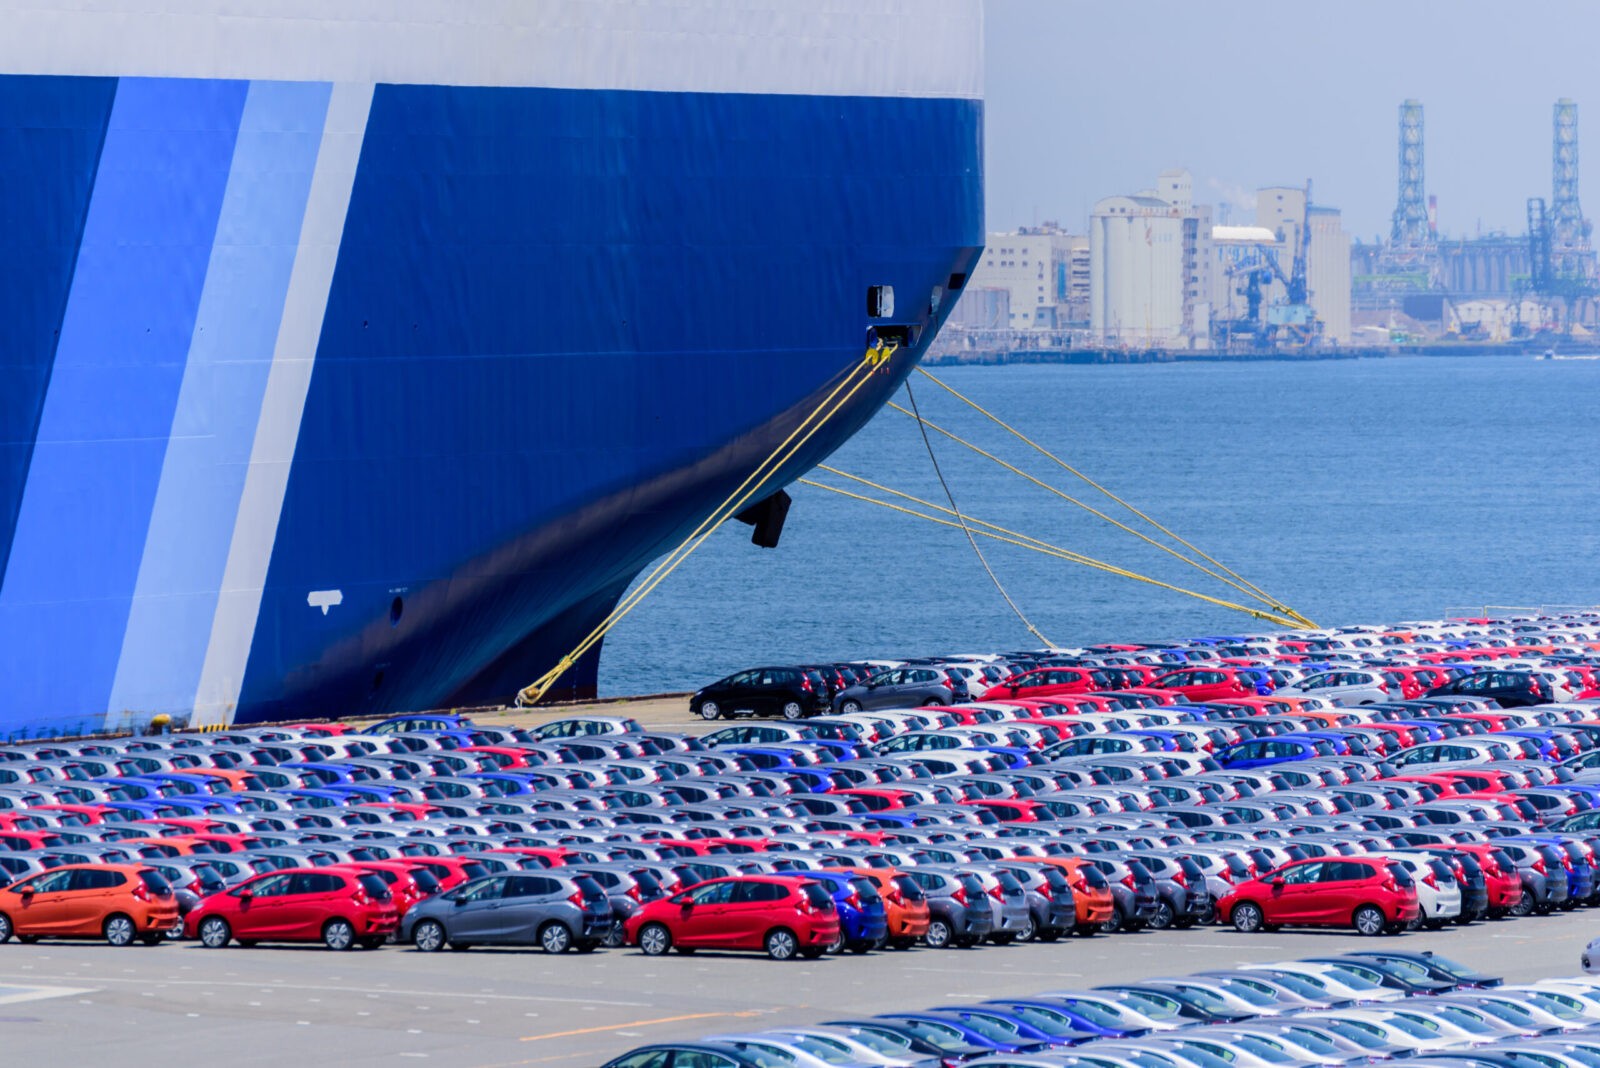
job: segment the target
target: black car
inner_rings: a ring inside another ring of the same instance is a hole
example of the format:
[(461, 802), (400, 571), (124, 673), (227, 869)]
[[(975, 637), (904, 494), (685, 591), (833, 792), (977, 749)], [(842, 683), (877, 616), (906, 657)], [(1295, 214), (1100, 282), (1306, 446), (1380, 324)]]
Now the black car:
[(1552, 703), (1556, 698), (1550, 682), (1541, 675), (1533, 672), (1488, 669), (1475, 672), (1428, 691), (1427, 696), (1469, 696), (1494, 700), (1502, 707), (1518, 707)]
[(691, 696), (689, 710), (707, 720), (736, 716), (768, 715), (793, 720), (830, 711), (830, 688), (818, 670), (793, 667), (765, 667), (739, 672), (706, 686)]

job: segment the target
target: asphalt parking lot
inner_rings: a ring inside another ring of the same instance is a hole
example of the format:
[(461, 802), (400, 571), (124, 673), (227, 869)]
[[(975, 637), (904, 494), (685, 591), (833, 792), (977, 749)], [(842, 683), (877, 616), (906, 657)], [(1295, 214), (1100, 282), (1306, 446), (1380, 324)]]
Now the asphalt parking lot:
[(1228, 928), (1207, 928), (970, 950), (890, 952), (779, 964), (753, 954), (701, 954), (650, 960), (632, 949), (552, 958), (535, 951), (486, 950), (428, 955), (397, 947), (335, 954), (319, 948), (203, 949), (195, 943), (115, 949), (99, 944), (0, 945), (0, 1044), (8, 1064), (59, 1064), (67, 1035), (77, 1063), (148, 1065), (175, 1063), (381, 1065), (404, 1059), (468, 1068), (522, 1065), (595, 1066), (633, 1046), (651, 1041), (951, 1003), (1383, 945), (1438, 952), (1516, 982), (1577, 972), (1579, 952), (1600, 925), (1586, 910), (1378, 940), (1335, 931), (1241, 935)]

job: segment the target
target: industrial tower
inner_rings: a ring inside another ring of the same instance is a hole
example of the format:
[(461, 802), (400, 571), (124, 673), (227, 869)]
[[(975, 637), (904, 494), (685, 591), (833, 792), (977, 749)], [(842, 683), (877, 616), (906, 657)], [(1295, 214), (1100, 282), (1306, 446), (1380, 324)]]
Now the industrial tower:
[(1589, 253), (1590, 224), (1584, 217), (1579, 201), (1578, 115), (1576, 103), (1567, 97), (1555, 102), (1553, 117), (1552, 196), (1548, 213), (1550, 264), (1556, 277), (1586, 278), (1592, 274), (1593, 257)]
[(1397, 206), (1394, 213), (1390, 245), (1406, 247), (1416, 247), (1430, 244), (1433, 236), (1430, 232), (1424, 182), (1423, 112), (1421, 102), (1407, 99), (1399, 107), (1399, 177)]

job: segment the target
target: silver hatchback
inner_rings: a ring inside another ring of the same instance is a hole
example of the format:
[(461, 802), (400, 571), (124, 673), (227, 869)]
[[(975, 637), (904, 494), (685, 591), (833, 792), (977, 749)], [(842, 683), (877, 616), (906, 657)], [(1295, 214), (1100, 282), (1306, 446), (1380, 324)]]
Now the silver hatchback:
[(452, 891), (418, 903), (405, 916), (400, 934), (402, 942), (410, 942), (423, 952), (435, 952), (447, 944), (460, 951), (475, 945), (538, 945), (547, 953), (590, 952), (602, 944), (614, 926), (613, 909), (605, 889), (589, 876), (512, 872), (470, 880)]

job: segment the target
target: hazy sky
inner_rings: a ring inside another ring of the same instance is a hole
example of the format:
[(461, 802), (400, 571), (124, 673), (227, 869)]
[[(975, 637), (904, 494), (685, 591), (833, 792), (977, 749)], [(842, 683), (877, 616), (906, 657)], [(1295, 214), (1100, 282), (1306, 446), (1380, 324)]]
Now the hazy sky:
[(1562, 95), (1576, 99), (1592, 166), (1580, 171), (1585, 214), (1594, 218), (1600, 205), (1600, 3), (1595, 0), (1186, 0), (987, 0), (986, 166), (988, 229), (997, 231), (1052, 218), (1080, 233), (1096, 199), (1149, 186), (1160, 169), (1182, 165), (1194, 174), (1197, 201), (1250, 204), (1233, 221), (1248, 222), (1257, 186), (1314, 182), (1314, 201), (1344, 210), (1345, 228), (1364, 241), (1388, 230), (1397, 195), (1397, 106), (1410, 96), (1425, 104), (1426, 192), (1437, 196), (1440, 230), (1457, 237), (1495, 229), (1523, 233), (1528, 196), (1550, 196), (1552, 104)]

